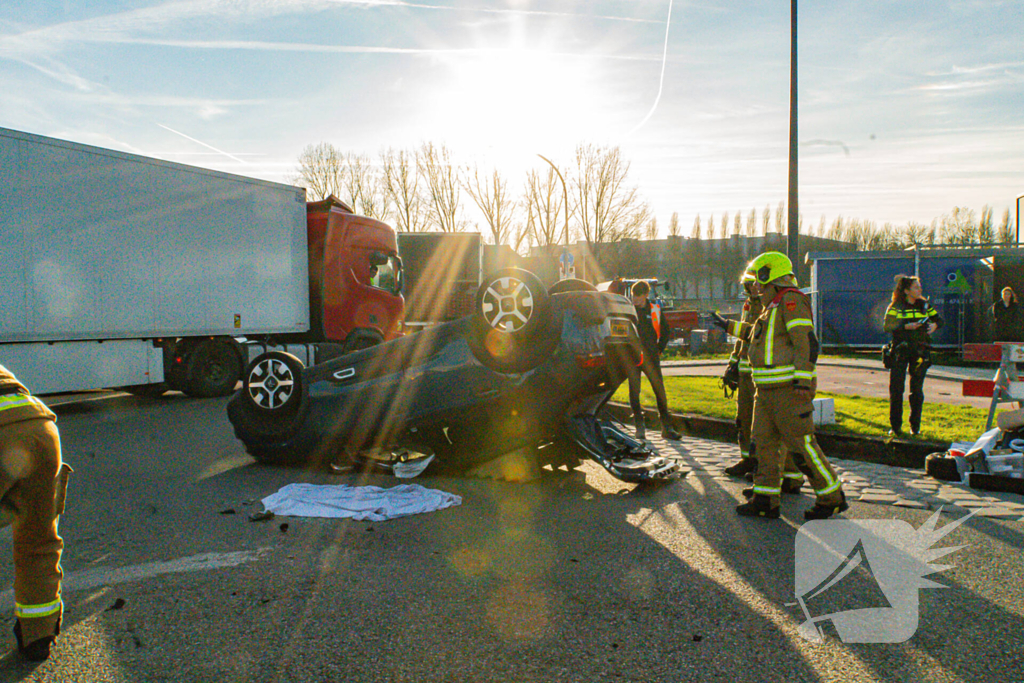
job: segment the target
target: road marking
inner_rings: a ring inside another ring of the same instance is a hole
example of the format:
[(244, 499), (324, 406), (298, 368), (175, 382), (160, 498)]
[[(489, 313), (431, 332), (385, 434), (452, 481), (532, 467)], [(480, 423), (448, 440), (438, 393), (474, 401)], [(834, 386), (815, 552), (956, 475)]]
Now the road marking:
[[(257, 559), (271, 548), (261, 548), (256, 550), (224, 553), (208, 553), (190, 556), (162, 562), (157, 562), (119, 567), (100, 567), (65, 574), (62, 584), (63, 593), (91, 590), (99, 587), (139, 581), (167, 574), (205, 571), (236, 566)], [(13, 606), (13, 589), (0, 593), (0, 610), (5, 610)]]

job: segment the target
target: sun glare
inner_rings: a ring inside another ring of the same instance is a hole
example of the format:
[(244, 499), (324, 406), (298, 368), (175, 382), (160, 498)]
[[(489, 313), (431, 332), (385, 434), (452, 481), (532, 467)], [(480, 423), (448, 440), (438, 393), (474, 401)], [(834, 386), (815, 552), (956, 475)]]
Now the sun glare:
[(599, 72), (591, 59), (524, 50), (493, 50), (462, 56), (448, 65), (448, 74), (434, 95), (429, 117), (433, 130), (443, 130), (450, 145), (503, 170), (535, 164), (537, 153), (560, 156), (573, 149), (577, 142), (609, 134), (611, 115), (602, 109), (602, 90), (599, 86)]

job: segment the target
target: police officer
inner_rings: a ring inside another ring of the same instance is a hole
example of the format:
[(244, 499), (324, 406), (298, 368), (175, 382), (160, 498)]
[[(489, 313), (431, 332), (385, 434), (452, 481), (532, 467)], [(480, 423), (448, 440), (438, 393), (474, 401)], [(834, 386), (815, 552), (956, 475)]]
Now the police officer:
[(898, 275), (894, 280), (892, 300), (885, 313), (883, 327), (884, 331), (892, 334), (891, 351), (893, 358), (889, 382), (891, 435), (902, 436), (903, 398), (908, 373), (910, 378), (910, 431), (915, 435), (920, 433), (924, 399), (923, 387), (926, 373), (930, 364), (930, 336), (943, 325), (943, 320), (923, 295), (921, 282), (917, 277)]
[(22, 657), (32, 661), (43, 661), (49, 657), (51, 645), (59, 633), (62, 614), (61, 586), (62, 572), (60, 564), (63, 542), (58, 532), (58, 519), (63, 510), (69, 467), (62, 463), (59, 435), (55, 422), (56, 416), (38, 399), (32, 396), (10, 371), (0, 364), (0, 509), (5, 524), (13, 522), (13, 550), (15, 570), (15, 634)]
[[(730, 476), (743, 477), (757, 470), (756, 444), (752, 442), (751, 435), (754, 410), (755, 389), (748, 354), (751, 331), (763, 308), (759, 296), (754, 292), (755, 280), (754, 273), (747, 268), (739, 279), (747, 296), (739, 321), (727, 320), (716, 312), (713, 316), (715, 324), (737, 339), (723, 382), (728, 386), (734, 381), (737, 399), (736, 422), (741, 459), (723, 471)], [(782, 486), (783, 493), (799, 493), (803, 482), (803, 475), (796, 466), (792, 454), (787, 454)]]
[(803, 513), (806, 519), (823, 519), (848, 508), (840, 480), (815, 439), (813, 419), (813, 398), (816, 387), (817, 340), (814, 334), (808, 297), (797, 289), (791, 261), (781, 252), (766, 252), (753, 260), (748, 268), (753, 272), (763, 310), (752, 328), (748, 355), (756, 388), (752, 434), (758, 450), (758, 466), (753, 488), (743, 492), (752, 499), (736, 508), (739, 515), (778, 518), (784, 464), (779, 449), (782, 444), (795, 455), (796, 465), (809, 479), (817, 497), (816, 505)]
[(637, 439), (644, 440), (646, 436), (644, 413), (640, 400), (641, 371), (646, 374), (655, 395), (662, 425), (662, 437), (669, 440), (680, 440), (680, 434), (672, 425), (673, 420), (668, 408), (666, 393), (660, 363), (660, 355), (666, 347), (669, 335), (662, 316), (659, 303), (648, 300), (650, 286), (646, 281), (640, 280), (632, 285), (630, 294), (638, 319), (638, 330), (643, 352), (642, 364), (638, 367), (631, 367), (628, 378), (630, 404), (634, 413)]

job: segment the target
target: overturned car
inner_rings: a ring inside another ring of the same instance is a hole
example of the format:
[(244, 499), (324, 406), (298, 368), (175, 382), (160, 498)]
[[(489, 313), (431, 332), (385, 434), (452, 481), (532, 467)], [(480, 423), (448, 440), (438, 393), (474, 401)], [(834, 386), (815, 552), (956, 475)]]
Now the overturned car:
[(228, 403), (228, 417), (248, 452), (259, 461), (285, 463), (335, 463), (346, 460), (367, 462), (395, 470), (412, 459), (435, 457), (432, 466), (448, 471), (467, 470), (515, 451), (527, 451), (542, 465), (574, 467), (588, 457), (622, 480), (636, 482), (673, 478), (681, 473), (678, 460), (658, 454), (599, 417), (598, 412), (641, 357), (634, 308), (625, 297), (596, 290), (591, 284), (577, 280), (563, 280), (547, 290), (535, 275), (521, 269), (506, 269), (486, 278), (477, 291), (474, 314), (308, 368), (292, 355), (274, 350), (252, 360), (243, 378), (243, 387)]

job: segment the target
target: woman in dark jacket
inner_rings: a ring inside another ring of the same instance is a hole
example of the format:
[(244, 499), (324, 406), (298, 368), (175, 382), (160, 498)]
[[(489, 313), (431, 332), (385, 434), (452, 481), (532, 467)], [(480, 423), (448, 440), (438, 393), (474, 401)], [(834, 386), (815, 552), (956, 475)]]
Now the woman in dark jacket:
[(943, 325), (943, 320), (924, 297), (920, 280), (916, 277), (900, 275), (895, 278), (892, 302), (886, 310), (883, 327), (885, 331), (892, 334), (890, 380), (890, 414), (891, 434), (902, 436), (903, 398), (907, 375), (910, 375), (910, 431), (915, 435), (920, 433), (924, 399), (923, 386), (927, 370), (930, 365), (930, 335)]
[(1001, 293), (1001, 300), (994, 303), (990, 308), (994, 341), (1021, 341), (1021, 336), (1020, 314), (1016, 296), (1011, 287), (1004, 287)]

